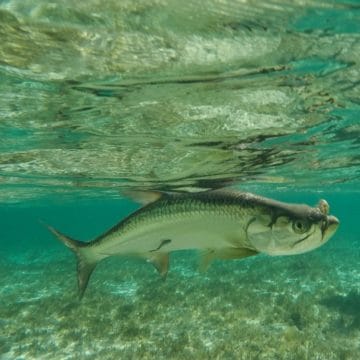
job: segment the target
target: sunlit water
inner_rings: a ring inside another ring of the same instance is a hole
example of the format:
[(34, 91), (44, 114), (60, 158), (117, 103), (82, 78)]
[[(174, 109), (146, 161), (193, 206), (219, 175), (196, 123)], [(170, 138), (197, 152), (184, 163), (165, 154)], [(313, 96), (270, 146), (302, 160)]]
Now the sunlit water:
[[(57, 1), (0, 0), (0, 359), (337, 359), (360, 359), (360, 259), (358, 222), (360, 217), (360, 9), (358, 1), (234, 1), (222, 0), (181, 2), (176, 0), (124, 1)], [(39, 220), (49, 223), (80, 240), (91, 240), (138, 207), (122, 196), (123, 189), (154, 189), (166, 191), (198, 191), (229, 186), (287, 201), (314, 204), (322, 197), (329, 201), (332, 213), (341, 219), (341, 227), (328, 244), (311, 253), (290, 257), (268, 257), (264, 255), (240, 261), (216, 261), (204, 275), (198, 271), (196, 253), (173, 254), (167, 282), (161, 282), (153, 268), (139, 260), (110, 259), (99, 266), (81, 303), (76, 300), (75, 264), (72, 255), (50, 236)]]

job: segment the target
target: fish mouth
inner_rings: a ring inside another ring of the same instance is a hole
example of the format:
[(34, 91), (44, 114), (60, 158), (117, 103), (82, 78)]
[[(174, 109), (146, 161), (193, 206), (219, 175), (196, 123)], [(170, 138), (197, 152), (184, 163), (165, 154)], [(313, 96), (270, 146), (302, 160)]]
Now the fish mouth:
[(329, 233), (330, 235), (334, 233), (339, 225), (340, 223), (340, 221), (334, 216), (328, 216), (327, 215), (326, 220), (324, 220), (321, 226), (322, 240), (323, 240), (326, 234)]
[[(335, 216), (327, 216), (325, 220), (322, 222), (321, 229), (321, 240), (323, 241), (326, 235), (328, 235), (327, 238), (329, 238), (336, 230), (340, 222)], [(308, 234), (304, 238), (300, 239), (294, 243), (293, 247), (309, 238), (314, 232), (313, 230), (313, 232)]]
[(308, 238), (313, 234), (313, 233), (314, 232), (310, 233), (303, 238), (297, 241), (293, 244), (293, 248), (294, 247), (298, 244), (304, 241)]

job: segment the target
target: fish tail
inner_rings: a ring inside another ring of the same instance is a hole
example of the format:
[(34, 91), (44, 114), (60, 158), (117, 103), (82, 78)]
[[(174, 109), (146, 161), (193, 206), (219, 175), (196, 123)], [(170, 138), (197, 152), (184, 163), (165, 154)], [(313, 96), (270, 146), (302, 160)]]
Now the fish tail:
[(82, 242), (71, 238), (63, 234), (51, 226), (46, 225), (50, 232), (61, 242), (66, 246), (72, 250), (76, 256), (77, 260), (77, 275), (78, 283), (79, 299), (81, 300), (87, 287), (90, 277), (97, 264), (99, 260), (94, 256), (88, 243)]

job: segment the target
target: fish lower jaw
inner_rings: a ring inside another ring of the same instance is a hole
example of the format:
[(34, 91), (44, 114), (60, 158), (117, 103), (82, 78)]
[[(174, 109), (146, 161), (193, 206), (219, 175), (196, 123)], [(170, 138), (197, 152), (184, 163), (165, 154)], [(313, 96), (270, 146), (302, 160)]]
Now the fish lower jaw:
[(317, 248), (321, 246), (321, 244), (317, 245), (319, 246), (314, 246), (310, 248), (303, 248), (305, 249), (299, 248), (277, 249), (263, 250), (262, 252), (270, 256), (287, 256), (298, 255), (312, 251)]

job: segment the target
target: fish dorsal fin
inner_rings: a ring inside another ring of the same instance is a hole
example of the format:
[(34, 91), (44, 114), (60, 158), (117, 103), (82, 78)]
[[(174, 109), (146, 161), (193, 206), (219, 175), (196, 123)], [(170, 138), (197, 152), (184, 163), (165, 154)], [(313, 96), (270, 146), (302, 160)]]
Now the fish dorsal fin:
[(234, 248), (230, 247), (228, 248), (219, 249), (213, 250), (215, 249), (210, 249), (206, 250), (201, 253), (200, 258), (199, 270), (203, 272), (207, 270), (209, 266), (214, 259), (220, 259), (224, 260), (229, 259), (239, 259), (251, 256), (258, 254), (258, 252), (254, 250), (246, 248)]
[(165, 279), (167, 275), (169, 267), (169, 254), (167, 253), (157, 253), (150, 255), (146, 256), (148, 262), (150, 262), (157, 270), (162, 278)]
[(143, 205), (147, 205), (148, 204), (156, 201), (161, 198), (164, 194), (162, 192), (156, 191), (144, 191), (130, 190), (126, 190), (128, 191), (123, 191), (123, 195), (130, 198), (134, 201)]

